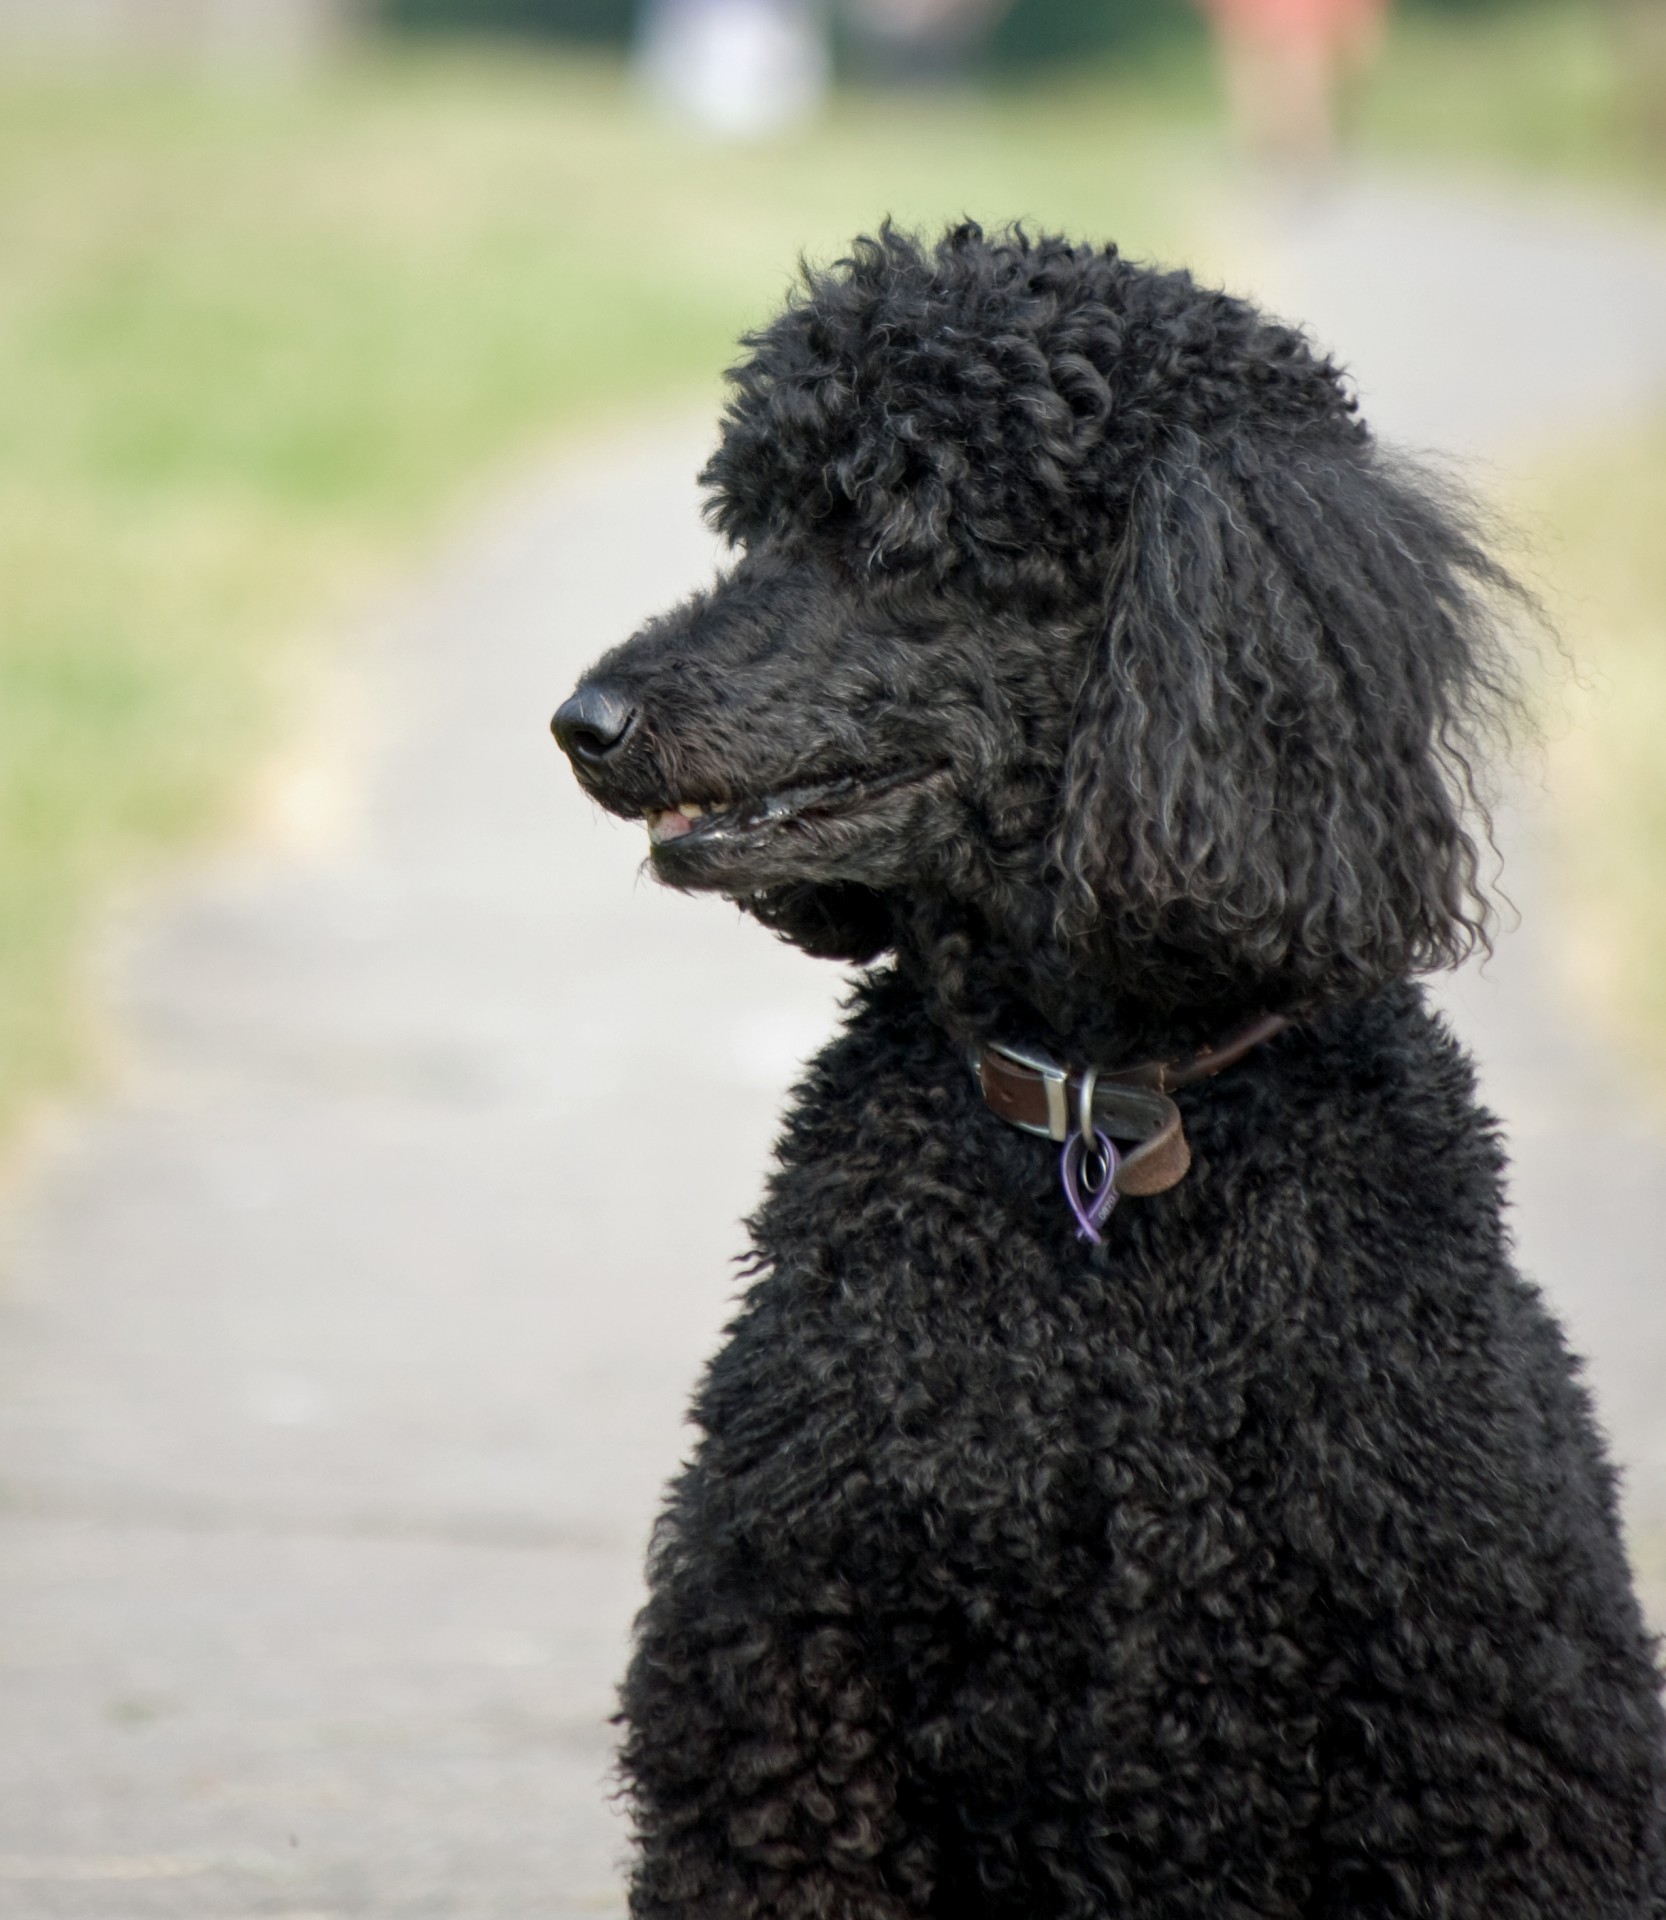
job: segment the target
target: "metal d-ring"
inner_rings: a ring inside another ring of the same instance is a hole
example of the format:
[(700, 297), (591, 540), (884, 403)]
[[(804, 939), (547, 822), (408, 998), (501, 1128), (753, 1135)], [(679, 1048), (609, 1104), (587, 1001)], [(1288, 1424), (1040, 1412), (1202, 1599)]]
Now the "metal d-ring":
[(1082, 1070), (1077, 1091), (1077, 1129), (1086, 1144), (1094, 1143), (1096, 1134), (1095, 1097), (1098, 1069), (1090, 1065)]
[(1097, 1125), (1095, 1098), (1098, 1069), (1090, 1065), (1082, 1070), (1077, 1087), (1076, 1116), (1076, 1131), (1081, 1143), (1079, 1164), (1081, 1175), (1091, 1188), (1100, 1186), (1113, 1159), (1113, 1153)]

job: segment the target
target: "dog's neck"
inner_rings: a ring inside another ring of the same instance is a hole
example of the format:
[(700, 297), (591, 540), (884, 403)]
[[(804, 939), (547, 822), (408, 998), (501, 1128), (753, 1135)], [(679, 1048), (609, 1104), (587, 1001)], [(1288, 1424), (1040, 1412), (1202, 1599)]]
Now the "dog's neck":
[(917, 989), (930, 1015), (958, 1048), (998, 1039), (1036, 1044), (1057, 1058), (1112, 1069), (1145, 1059), (1179, 1057), (1212, 1043), (1260, 1013), (1279, 1010), (1251, 990), (1180, 994), (1172, 1000), (1137, 990), (1120, 978), (1113, 959), (1063, 944), (1050, 927), (995, 929), (977, 909), (946, 901), (911, 900), (894, 911), (894, 944), (899, 974)]

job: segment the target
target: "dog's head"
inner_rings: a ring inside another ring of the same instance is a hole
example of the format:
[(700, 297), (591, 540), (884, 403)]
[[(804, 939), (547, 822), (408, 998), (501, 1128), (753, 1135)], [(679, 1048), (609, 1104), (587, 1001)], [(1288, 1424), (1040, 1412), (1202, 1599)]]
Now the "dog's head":
[(1099, 251), (962, 225), (931, 250), (889, 228), (822, 273), (749, 346), (706, 480), (712, 520), (738, 551), (727, 575), (604, 658), (557, 715), (556, 730), (584, 786), (612, 812), (647, 817), (654, 874), (674, 886), (721, 890), (814, 953), (868, 960), (938, 908), (991, 950), (1044, 948), (1095, 991), (1167, 1005), (1276, 1005), (1356, 990), (1458, 959), (1483, 932), (1475, 843), (1466, 824), (1473, 742), (1509, 691), (1488, 602), (1508, 581), (1429, 481), (1389, 462), (1366, 434), (1336, 368), (1242, 302)]

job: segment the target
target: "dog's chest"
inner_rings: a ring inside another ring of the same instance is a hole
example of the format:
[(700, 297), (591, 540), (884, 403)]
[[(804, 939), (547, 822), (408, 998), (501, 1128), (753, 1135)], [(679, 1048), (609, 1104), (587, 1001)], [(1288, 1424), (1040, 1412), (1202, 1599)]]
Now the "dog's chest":
[[(798, 1495), (836, 1481), (891, 1511), (939, 1515), (933, 1550), (975, 1559), (1006, 1548), (1026, 1556), (1102, 1564), (1109, 1550), (1159, 1570), (1207, 1548), (1168, 1539), (1169, 1525), (1264, 1479), (1256, 1424), (1277, 1424), (1268, 1383), (1278, 1377), (1275, 1316), (1238, 1298), (1229, 1236), (1176, 1274), (1176, 1210), (1117, 1218), (1101, 1250), (1081, 1244), (1058, 1184), (1055, 1149), (1001, 1125), (980, 1107), (968, 1072), (911, 1043), (877, 1059), (859, 1030), (817, 1073), (782, 1148), (785, 1167), (756, 1226), (767, 1269), (714, 1372), (707, 1418), (750, 1437), (746, 1457)], [(825, 1501), (819, 1519), (839, 1524)]]

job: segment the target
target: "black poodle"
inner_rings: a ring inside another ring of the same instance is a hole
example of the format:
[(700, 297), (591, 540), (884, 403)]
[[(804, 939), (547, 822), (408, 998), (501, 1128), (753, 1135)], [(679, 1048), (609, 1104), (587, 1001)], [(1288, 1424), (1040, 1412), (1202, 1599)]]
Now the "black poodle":
[(740, 554), (724, 578), (602, 660), (554, 722), (584, 787), (612, 812), (647, 817), (654, 874), (676, 888), (720, 890), (808, 952), (874, 965), (798, 1094), (754, 1234), (751, 1289), (694, 1407), (701, 1438), (660, 1523), (623, 1706), (637, 1920), (1621, 1920), (1661, 1914), (1666, 1733), (1599, 1435), (1559, 1329), (1509, 1260), (1499, 1143), (1464, 1058), (1411, 981), (1484, 940), (1471, 767), (1513, 695), (1498, 619), (1513, 590), (1453, 498), (1373, 443), (1335, 366), (1241, 301), (1095, 249), (965, 225), (931, 248), (888, 228), (821, 273), (749, 345), (707, 480), (713, 520)]

